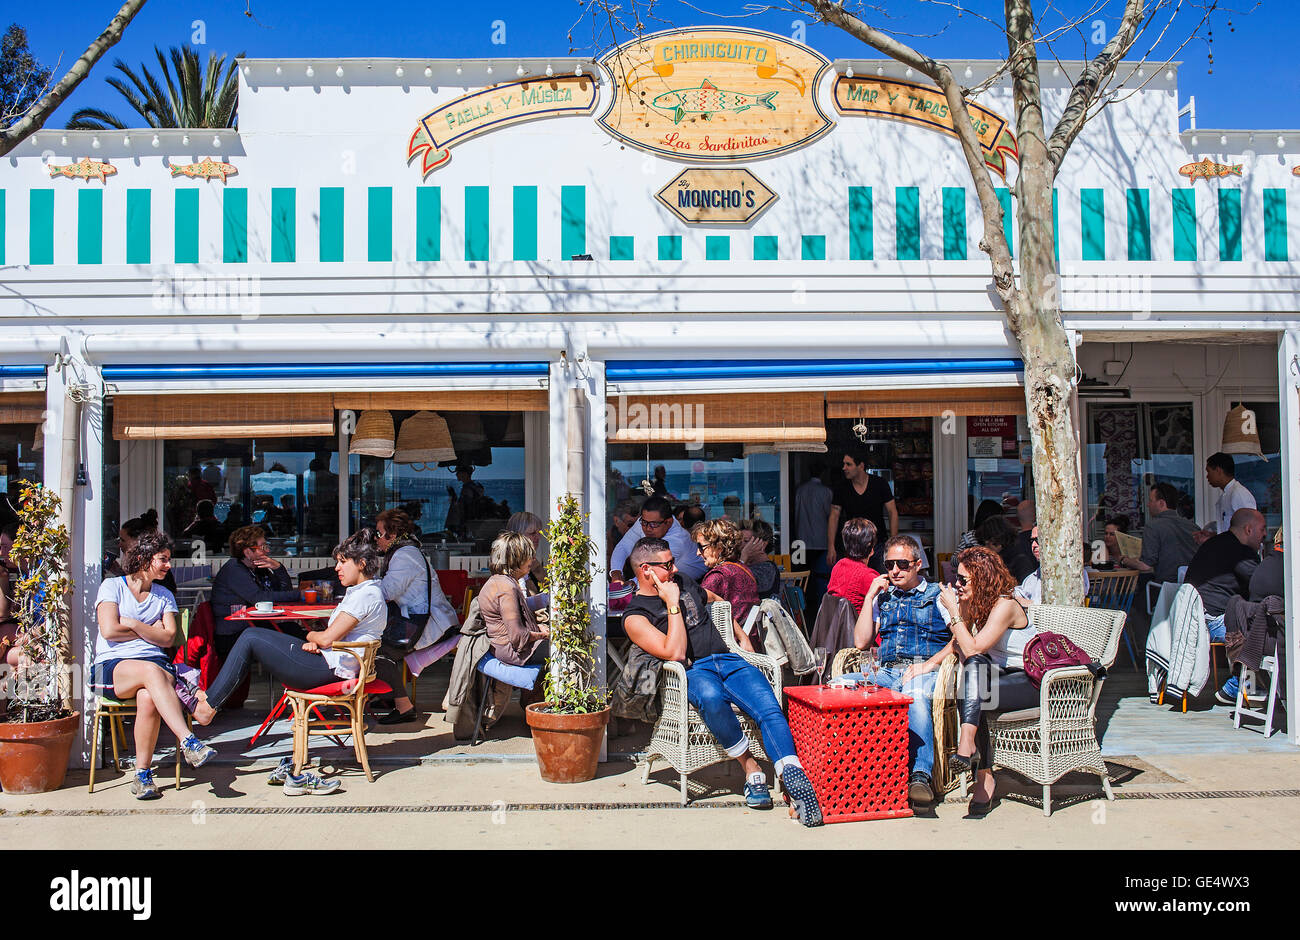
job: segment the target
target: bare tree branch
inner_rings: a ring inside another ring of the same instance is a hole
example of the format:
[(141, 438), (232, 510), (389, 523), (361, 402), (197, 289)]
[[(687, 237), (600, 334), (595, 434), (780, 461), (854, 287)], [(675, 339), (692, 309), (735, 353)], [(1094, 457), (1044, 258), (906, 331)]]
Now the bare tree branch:
[(32, 107), (23, 118), (9, 128), (0, 133), (0, 155), (7, 154), (29, 136), (42, 128), (50, 116), (67, 98), (87, 75), (98, 60), (114, 45), (120, 40), (125, 29), (144, 4), (146, 0), (126, 0), (108, 26), (73, 65), (53, 89)]

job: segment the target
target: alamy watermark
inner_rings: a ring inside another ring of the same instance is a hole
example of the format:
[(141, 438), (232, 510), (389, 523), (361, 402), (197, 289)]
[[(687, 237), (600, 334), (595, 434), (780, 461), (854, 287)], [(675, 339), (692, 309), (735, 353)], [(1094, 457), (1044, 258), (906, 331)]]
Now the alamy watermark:
[(261, 313), (261, 295), (260, 278), (256, 275), (231, 275), (211, 276), (177, 272), (156, 275), (152, 282), (152, 307), (159, 311), (210, 311), (237, 314), (246, 319), (256, 319)]
[(704, 407), (702, 403), (683, 402), (679, 400), (643, 403), (639, 402), (629, 403), (626, 395), (619, 395), (616, 402), (608, 402), (605, 409), (606, 439), (615, 440), (619, 431), (635, 432), (630, 436), (639, 440), (652, 438), (657, 442), (682, 442), (687, 450), (696, 450), (703, 447)]

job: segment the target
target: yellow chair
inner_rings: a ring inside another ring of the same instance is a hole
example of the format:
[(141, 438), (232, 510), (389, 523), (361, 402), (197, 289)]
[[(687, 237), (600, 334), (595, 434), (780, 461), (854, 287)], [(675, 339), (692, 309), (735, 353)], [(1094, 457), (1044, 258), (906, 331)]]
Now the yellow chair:
[(791, 571), (791, 554), (768, 554), (769, 560), (778, 565), (784, 571)]
[[(135, 717), (136, 711), (134, 699), (120, 700), (114, 697), (100, 694), (96, 696), (96, 707), (93, 719), (89, 784), (87, 793), (93, 793), (97, 763), (99, 759), (99, 737), (101, 720), (108, 720), (115, 770), (120, 768), (119, 734), (124, 747), (126, 740), (124, 717)], [(190, 617), (190, 609), (181, 610), (179, 646), (184, 646), (187, 642)], [(181, 770), (182, 756), (180, 744), (178, 739), (176, 754), (176, 790), (181, 789)], [(191, 717), (186, 713), (186, 724), (192, 729)]]
[(465, 623), (469, 616), (471, 605), (476, 592), (471, 588), (467, 588), (463, 600), (459, 614), (462, 625)]

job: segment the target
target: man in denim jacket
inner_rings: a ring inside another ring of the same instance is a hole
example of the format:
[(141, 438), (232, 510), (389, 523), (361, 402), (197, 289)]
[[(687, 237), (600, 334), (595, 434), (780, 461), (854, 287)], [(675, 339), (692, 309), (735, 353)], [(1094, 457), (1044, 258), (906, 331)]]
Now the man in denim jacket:
[(917, 543), (909, 536), (895, 536), (885, 543), (885, 572), (870, 585), (855, 627), (855, 646), (867, 650), (879, 636), (879, 655), (882, 666), (875, 683), (910, 696), (913, 701), (909, 709), (909, 800), (923, 805), (936, 798), (930, 773), (934, 760), (932, 697), (938, 667), (951, 651), (952, 636), (947, 612), (939, 602), (940, 585), (928, 583), (922, 573)]

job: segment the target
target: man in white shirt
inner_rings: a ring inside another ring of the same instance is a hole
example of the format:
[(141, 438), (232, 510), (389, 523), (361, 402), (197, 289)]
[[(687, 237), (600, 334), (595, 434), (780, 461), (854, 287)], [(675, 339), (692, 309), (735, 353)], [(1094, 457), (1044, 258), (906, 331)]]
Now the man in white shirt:
[(609, 569), (612, 577), (616, 573), (621, 580), (621, 572), (630, 555), (632, 549), (641, 538), (648, 537), (663, 539), (670, 545), (678, 570), (697, 581), (701, 579), (706, 571), (706, 565), (687, 529), (683, 528), (673, 517), (669, 501), (663, 497), (651, 496), (642, 506), (639, 520), (629, 528), (617, 545), (611, 557)]
[(1231, 519), (1236, 511), (1243, 508), (1257, 509), (1256, 499), (1245, 486), (1235, 479), (1235, 462), (1231, 455), (1219, 452), (1210, 456), (1206, 462), (1206, 479), (1210, 486), (1222, 490), (1216, 504), (1217, 533), (1226, 533), (1231, 527)]
[[(1025, 608), (1042, 603), (1041, 567), (1029, 575), (1013, 590), (1013, 598)], [(1030, 544), (1033, 556), (1036, 560), (1041, 560), (1039, 537), (1039, 529), (1036, 525), (1032, 527)], [(1090, 584), (1086, 567), (1083, 572), (1084, 595), (1088, 595)]]

